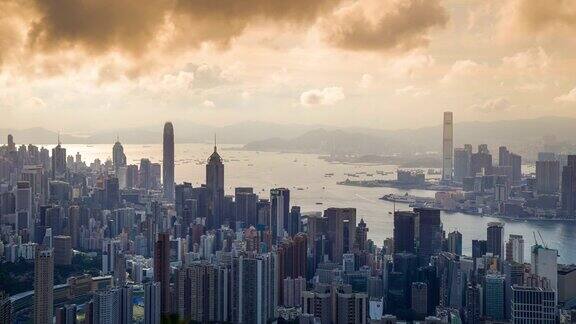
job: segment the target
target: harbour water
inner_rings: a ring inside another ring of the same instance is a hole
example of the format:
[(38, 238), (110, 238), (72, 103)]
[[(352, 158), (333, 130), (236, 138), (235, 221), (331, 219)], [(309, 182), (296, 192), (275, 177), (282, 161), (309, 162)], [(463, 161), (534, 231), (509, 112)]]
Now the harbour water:
[[(361, 178), (391, 179), (395, 177), (394, 173), (387, 175), (377, 174), (377, 171), (396, 171), (396, 166), (329, 163), (311, 154), (239, 151), (234, 145), (219, 145), (219, 151), (225, 162), (225, 185), (227, 194), (232, 194), (236, 186), (252, 186), (261, 197), (268, 198), (269, 188), (284, 187), (291, 189), (291, 204), (302, 206), (302, 212), (320, 211), (329, 207), (353, 207), (357, 209), (357, 219), (363, 218), (369, 227), (369, 237), (380, 246), (385, 238), (393, 236), (393, 203), (378, 199), (387, 193), (403, 194), (407, 191), (390, 188), (368, 188), (336, 185), (347, 178), (346, 173), (365, 172), (373, 176), (362, 174)], [(523, 235), (525, 242), (525, 263), (530, 261), (530, 247), (534, 242), (533, 234), (539, 231), (548, 247), (558, 250), (560, 263), (576, 263), (576, 222), (530, 221), (500, 220), (492, 217), (442, 212), (442, 221), (446, 232), (457, 230), (463, 234), (463, 252), (470, 255), (472, 239), (486, 239), (486, 223), (493, 221), (501, 221), (505, 223), (506, 240), (509, 233)], [(177, 183), (190, 182), (195, 186), (201, 184), (205, 177), (205, 168), (203, 164), (213, 149), (212, 145), (204, 144), (176, 144), (175, 149), (175, 178)], [(162, 162), (162, 148), (161, 144), (143, 145), (135, 145), (125, 144), (124, 148), (129, 164), (138, 164), (140, 159), (146, 157), (155, 162)], [(111, 157), (112, 145), (64, 145), (69, 156), (79, 152), (88, 164), (98, 157), (102, 162)], [(407, 192), (414, 196), (433, 197), (434, 191), (411, 190)], [(409, 205), (396, 203), (396, 209), (408, 209)]]

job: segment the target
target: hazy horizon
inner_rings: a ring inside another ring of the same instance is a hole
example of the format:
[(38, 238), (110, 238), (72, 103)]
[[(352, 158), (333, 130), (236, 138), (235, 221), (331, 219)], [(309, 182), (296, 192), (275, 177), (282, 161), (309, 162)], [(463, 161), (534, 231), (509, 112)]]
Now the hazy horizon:
[(453, 110), (456, 121), (490, 121), (547, 116), (576, 117), (576, 42), (572, 36), (576, 28), (576, 4), (565, 0), (542, 3), (530, 0), (482, 1), (432, 0), (356, 1), (346, 0), (248, 1), (231, 5), (227, 1), (214, 0), (208, 5), (196, 0), (124, 1), (28, 1), (5, 0), (0, 3), (0, 114), (0, 128), (25, 128), (36, 127), (84, 134), (117, 128), (140, 127), (166, 120), (186, 120), (199, 124), (219, 126), (249, 121), (393, 129), (415, 128), (439, 125), (442, 111)]

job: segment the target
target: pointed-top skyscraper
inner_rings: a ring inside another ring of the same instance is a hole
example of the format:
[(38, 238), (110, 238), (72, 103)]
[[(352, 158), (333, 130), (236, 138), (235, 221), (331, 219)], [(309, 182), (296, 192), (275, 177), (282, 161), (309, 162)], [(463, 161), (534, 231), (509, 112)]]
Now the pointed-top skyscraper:
[(170, 200), (174, 200), (174, 133), (173, 126), (171, 122), (166, 122), (164, 126), (163, 137), (163, 183), (164, 197)]
[(118, 135), (117, 134), (117, 139), (113, 147), (113, 152), (112, 157), (113, 163), (116, 173), (118, 173), (118, 169), (123, 166), (126, 166), (127, 160), (126, 162), (126, 157), (122, 144), (120, 143)]
[(224, 166), (221, 158), (217, 151), (216, 140), (215, 138), (214, 151), (209, 158), (206, 167), (206, 185), (209, 191), (209, 204), (210, 212), (208, 224), (211, 228), (219, 228), (222, 224), (222, 208), (224, 197)]

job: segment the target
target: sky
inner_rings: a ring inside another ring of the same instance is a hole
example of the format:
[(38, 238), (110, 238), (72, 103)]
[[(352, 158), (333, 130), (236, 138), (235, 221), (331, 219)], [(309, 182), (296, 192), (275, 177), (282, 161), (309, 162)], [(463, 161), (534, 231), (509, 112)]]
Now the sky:
[(390, 129), (413, 128), (440, 124), (444, 110), (453, 111), (455, 121), (484, 121), (555, 116), (576, 117), (576, 0), (181, 0), (0, 0), (0, 128), (20, 128), (39, 127), (77, 134), (122, 128), (161, 125), (164, 120), (220, 126), (246, 121), (364, 127)]

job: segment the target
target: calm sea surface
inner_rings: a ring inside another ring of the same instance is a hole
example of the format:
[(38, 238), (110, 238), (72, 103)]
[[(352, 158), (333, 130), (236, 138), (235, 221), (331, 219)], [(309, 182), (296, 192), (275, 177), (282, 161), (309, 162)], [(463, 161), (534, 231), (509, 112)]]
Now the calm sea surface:
[[(393, 211), (393, 203), (377, 199), (388, 193), (403, 194), (407, 191), (390, 188), (369, 188), (341, 186), (335, 183), (347, 179), (346, 173), (366, 172), (373, 173), (373, 178), (363, 175), (364, 179), (385, 178), (395, 178), (394, 174), (385, 176), (377, 175), (375, 171), (395, 171), (397, 166), (383, 165), (357, 165), (329, 163), (319, 159), (317, 155), (305, 154), (235, 151), (236, 146), (220, 145), (219, 152), (225, 162), (225, 186), (227, 194), (232, 194), (236, 186), (252, 186), (261, 197), (268, 198), (269, 189), (275, 187), (288, 187), (291, 191), (291, 203), (302, 207), (302, 212), (320, 211), (329, 207), (353, 207), (357, 209), (357, 219), (363, 218), (369, 227), (369, 235), (379, 246), (386, 237), (391, 237), (393, 232), (393, 217), (388, 213)], [(560, 263), (576, 263), (576, 222), (567, 223), (546, 221), (530, 222), (504, 220), (506, 237), (510, 234), (519, 234), (524, 236), (525, 244), (525, 262), (529, 262), (530, 254), (529, 247), (534, 243), (533, 232), (539, 231), (549, 247), (558, 249)], [(186, 181), (196, 186), (203, 182), (205, 177), (205, 166), (197, 164), (206, 160), (213, 150), (212, 145), (202, 144), (176, 144), (175, 149), (175, 178), (178, 183)], [(458, 213), (443, 213), (442, 219), (446, 233), (458, 229), (463, 235), (463, 249), (465, 254), (470, 254), (472, 239), (486, 239), (486, 223), (499, 219)], [(111, 158), (112, 145), (64, 145), (69, 156), (80, 152), (84, 161), (91, 162), (96, 158), (104, 160)], [(128, 163), (137, 164), (142, 157), (150, 158), (154, 162), (162, 162), (162, 145), (156, 145), (124, 145)], [(412, 190), (410, 194), (421, 196), (434, 196), (434, 191)], [(409, 209), (408, 205), (396, 204), (397, 209)], [(333, 177), (326, 177), (325, 173), (334, 173)]]

